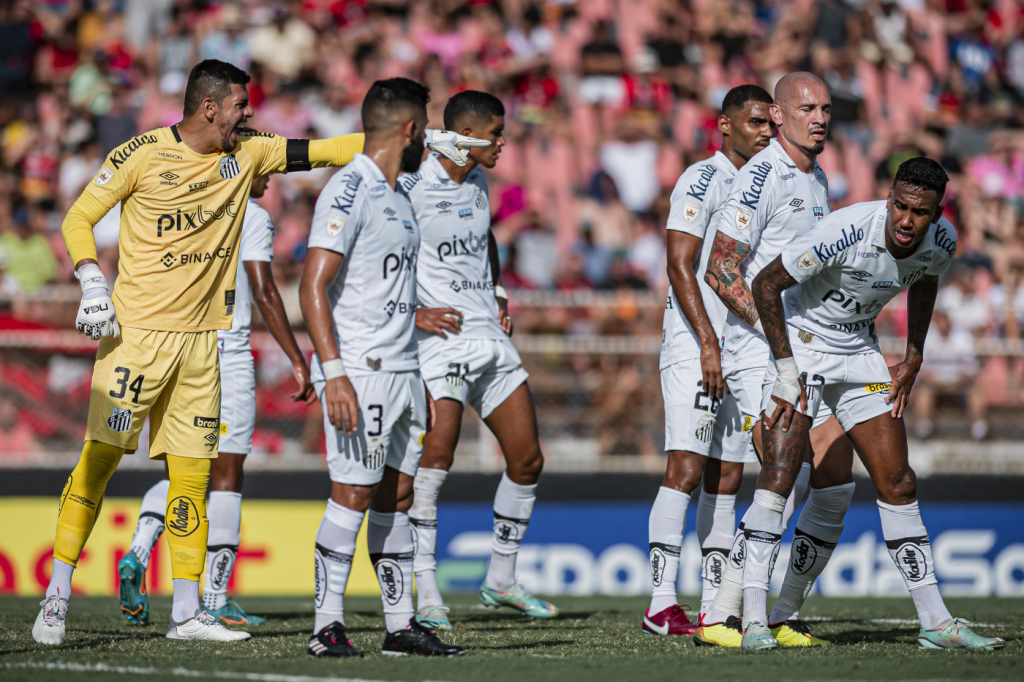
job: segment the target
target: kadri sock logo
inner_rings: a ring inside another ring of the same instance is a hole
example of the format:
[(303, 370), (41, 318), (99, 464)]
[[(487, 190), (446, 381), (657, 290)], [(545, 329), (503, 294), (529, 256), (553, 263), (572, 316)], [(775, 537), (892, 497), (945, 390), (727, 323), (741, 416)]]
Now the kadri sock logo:
[(168, 504), (165, 523), (168, 531), (179, 537), (185, 537), (192, 534), (198, 527), (200, 522), (197, 507), (191, 499), (185, 496), (176, 497)]

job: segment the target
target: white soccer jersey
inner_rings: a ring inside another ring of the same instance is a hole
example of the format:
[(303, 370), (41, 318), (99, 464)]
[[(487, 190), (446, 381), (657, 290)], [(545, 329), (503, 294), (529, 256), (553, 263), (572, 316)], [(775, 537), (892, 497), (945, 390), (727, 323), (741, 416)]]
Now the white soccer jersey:
[[(737, 168), (720, 150), (712, 157), (687, 168), (677, 182), (671, 196), (671, 205), (666, 227), (703, 239), (698, 269), (695, 273), (701, 292), (704, 306), (716, 336), (721, 335), (724, 322), (728, 311), (723, 302), (704, 280), (709, 255), (714, 233), (707, 234), (708, 228), (728, 198)], [(698, 337), (681, 309), (673, 288), (670, 285), (663, 325), (663, 339), (660, 361), (661, 370), (676, 363), (699, 357), (700, 345)]]
[(787, 321), (792, 342), (817, 351), (838, 354), (856, 354), (877, 345), (874, 321), (881, 310), (890, 300), (925, 275), (940, 275), (948, 269), (957, 248), (957, 235), (953, 226), (944, 218), (930, 226), (924, 239), (911, 256), (897, 261), (886, 248), (885, 235), (888, 212), (885, 201), (869, 201), (844, 208), (828, 216), (819, 227), (784, 249), (781, 256), (783, 266), (801, 286), (788, 290), (786, 300)]
[[(717, 220), (717, 230), (729, 237), (750, 246), (751, 252), (741, 266), (742, 275), (749, 285), (760, 270), (777, 257), (788, 244), (815, 228), (820, 220), (831, 212), (825, 174), (816, 162), (812, 173), (802, 173), (777, 140), (773, 139), (768, 147), (754, 156), (737, 174), (729, 197)], [(766, 341), (730, 312), (725, 323), (723, 365), (731, 368), (766, 365), (769, 351)]]
[[(420, 228), (420, 264), (417, 270), (417, 304), (429, 308), (453, 307), (463, 313), (462, 330), (457, 336), (464, 339), (506, 339), (500, 326), (488, 251), (488, 235), (490, 228), (490, 214), (486, 179), (480, 168), (473, 168), (461, 184), (452, 181), (434, 152), (423, 162), (418, 173), (402, 176), (400, 183), (409, 196)], [(416, 330), (420, 340), (443, 341), (439, 336)]]
[(235, 301), (231, 329), (218, 331), (218, 347), (220, 351), (250, 350), (249, 340), (251, 329), (251, 294), (248, 276), (242, 263), (256, 261), (271, 262), (273, 257), (274, 227), (269, 213), (251, 199), (247, 202), (240, 241), (239, 254), (239, 263), (236, 276)]
[(418, 370), (417, 347), (414, 334), (416, 299), (416, 264), (420, 235), (408, 196), (400, 188), (392, 190), (378, 166), (368, 156), (356, 154), (354, 160), (330, 179), (318, 197), (313, 216), (309, 247), (327, 249), (344, 255), (342, 266), (328, 290), (341, 357), (349, 374), (379, 371), (394, 372)]

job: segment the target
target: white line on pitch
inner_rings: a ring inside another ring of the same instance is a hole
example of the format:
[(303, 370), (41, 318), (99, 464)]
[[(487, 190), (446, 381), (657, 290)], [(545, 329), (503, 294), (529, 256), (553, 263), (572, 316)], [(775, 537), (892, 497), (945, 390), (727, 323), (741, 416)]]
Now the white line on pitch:
[(317, 676), (225, 671), (208, 671), (192, 670), (180, 667), (163, 669), (151, 667), (123, 666), (108, 665), (103, 663), (80, 663), (27, 661), (25, 662), (8, 663), (3, 666), (7, 670), (14, 669), (49, 670), (53, 671), (136, 675), (147, 676), (160, 675), (190, 678), (202, 678), (244, 680), (255, 682), (385, 682), (383, 681), (358, 678), (323, 677)]
[[(884, 618), (866, 619), (853, 618), (849, 619), (814, 616), (800, 617), (800, 620), (808, 622), (858, 622), (884, 624), (911, 625), (919, 625), (919, 621), (915, 619), (888, 619)], [(996, 628), (1006, 628), (1015, 627), (1007, 624), (989, 623), (974, 622), (971, 620), (970, 625), (979, 627)]]

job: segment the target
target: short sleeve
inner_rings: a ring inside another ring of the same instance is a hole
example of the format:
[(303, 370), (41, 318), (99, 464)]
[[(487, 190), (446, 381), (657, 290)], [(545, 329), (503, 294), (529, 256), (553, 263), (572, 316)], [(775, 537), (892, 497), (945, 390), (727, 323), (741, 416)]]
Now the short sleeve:
[(780, 255), (782, 265), (791, 276), (799, 283), (829, 268), (840, 267), (846, 262), (846, 256), (850, 249), (858, 243), (855, 239), (851, 240), (843, 229), (849, 227), (848, 222), (834, 217), (841, 214), (829, 214), (817, 228), (808, 232), (785, 248)]
[(254, 161), (254, 177), (275, 173), (284, 173), (287, 169), (287, 138), (268, 133), (253, 131), (247, 131), (242, 138), (242, 144)]
[(708, 200), (716, 189), (714, 185), (708, 186), (717, 170), (711, 163), (704, 166), (685, 172), (678, 180), (671, 195), (669, 216), (666, 225), (666, 229), (683, 232), (704, 239), (711, 220), (712, 208)]
[[(150, 142), (142, 142), (140, 147), (130, 149), (135, 140), (147, 139), (154, 136), (139, 136), (121, 147), (114, 150), (104, 161), (97, 174), (86, 186), (85, 191), (110, 209), (131, 195), (139, 187), (150, 158)], [(126, 154), (125, 149), (132, 150)]]
[(747, 244), (756, 249), (763, 231), (773, 215), (775, 200), (773, 186), (768, 180), (772, 169), (771, 164), (765, 161), (758, 163), (749, 163), (742, 168), (733, 183), (731, 192), (715, 224), (718, 231), (739, 242)]
[(240, 253), (240, 261), (245, 262), (257, 261), (270, 262), (273, 258), (274, 227), (269, 213), (254, 204), (250, 203), (245, 216), (241, 238)]
[(355, 198), (350, 202), (343, 197), (341, 190), (346, 187), (346, 181), (340, 175), (348, 176), (347, 172), (336, 174), (321, 193), (315, 206), (308, 246), (312, 248), (322, 248), (346, 255), (350, 253), (361, 230), (364, 216), (363, 205), (363, 195), (358, 192), (358, 187), (354, 190)]
[(944, 218), (940, 218), (934, 234), (935, 251), (936, 255), (932, 263), (925, 271), (926, 275), (939, 276), (946, 272), (955, 256), (958, 244), (958, 235), (952, 224)]

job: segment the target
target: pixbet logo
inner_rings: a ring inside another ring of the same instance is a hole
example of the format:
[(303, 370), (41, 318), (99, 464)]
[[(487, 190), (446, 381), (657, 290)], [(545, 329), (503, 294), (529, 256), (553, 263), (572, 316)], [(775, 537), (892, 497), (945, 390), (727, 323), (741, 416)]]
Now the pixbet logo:
[(232, 208), (236, 201), (232, 200), (212, 211), (205, 210), (200, 203), (194, 212), (183, 211), (179, 207), (175, 214), (161, 214), (157, 220), (157, 235), (159, 239), (165, 232), (174, 231), (179, 231), (197, 230), (214, 221), (222, 219), (226, 216), (233, 218), (238, 214)]
[(842, 309), (857, 315), (871, 315), (880, 311), (883, 305), (876, 299), (864, 304), (855, 300), (852, 296), (848, 296), (837, 290), (830, 289), (821, 299), (822, 302), (832, 301), (838, 303)]
[(453, 235), (452, 240), (444, 242), (438, 245), (437, 250), (438, 257), (443, 263), (446, 257), (471, 255), (487, 248), (488, 244), (486, 234), (477, 236), (470, 232), (466, 237), (462, 238)]
[(402, 269), (411, 271), (414, 269), (416, 260), (416, 253), (415, 249), (409, 249), (408, 251), (403, 247), (400, 254), (388, 253), (383, 260), (383, 268), (382, 277), (387, 281), (389, 273), (395, 273)]

